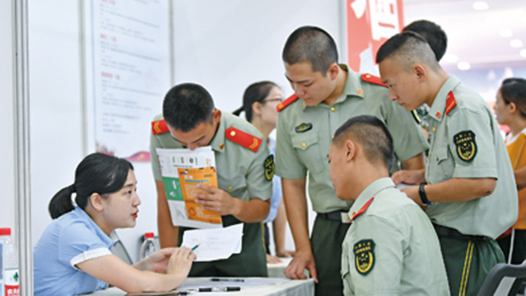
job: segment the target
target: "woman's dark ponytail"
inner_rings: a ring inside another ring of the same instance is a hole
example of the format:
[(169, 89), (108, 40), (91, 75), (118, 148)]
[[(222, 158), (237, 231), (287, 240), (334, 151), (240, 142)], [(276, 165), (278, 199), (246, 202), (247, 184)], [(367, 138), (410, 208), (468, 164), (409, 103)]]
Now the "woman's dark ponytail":
[(75, 187), (73, 184), (62, 189), (54, 195), (48, 206), (49, 213), (52, 219), (55, 219), (68, 212), (72, 211), (74, 208), (74, 206), (71, 199), (71, 195), (75, 192)]

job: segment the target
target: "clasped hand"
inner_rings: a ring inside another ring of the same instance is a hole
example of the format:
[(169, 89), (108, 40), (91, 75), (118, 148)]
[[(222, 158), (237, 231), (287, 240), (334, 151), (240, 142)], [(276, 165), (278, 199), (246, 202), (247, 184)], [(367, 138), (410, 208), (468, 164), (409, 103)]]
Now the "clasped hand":
[(197, 187), (201, 191), (193, 196), (196, 198), (196, 203), (200, 204), (204, 209), (212, 211), (217, 213), (223, 216), (226, 215), (236, 215), (237, 212), (239, 199), (234, 198), (229, 194), (223, 190), (218, 188), (206, 185), (199, 184)]

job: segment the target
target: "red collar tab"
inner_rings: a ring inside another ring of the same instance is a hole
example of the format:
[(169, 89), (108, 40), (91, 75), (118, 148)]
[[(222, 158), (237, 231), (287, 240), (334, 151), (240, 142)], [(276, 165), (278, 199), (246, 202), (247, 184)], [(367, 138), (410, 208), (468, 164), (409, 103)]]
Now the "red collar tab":
[(368, 208), (372, 202), (374, 198), (375, 197), (371, 197), (371, 199), (358, 211), (354, 213), (353, 214), (350, 220), (351, 223), (356, 217), (357, 217), (363, 214)]
[(254, 152), (257, 152), (263, 140), (259, 138), (247, 133), (233, 127), (230, 127), (225, 130), (225, 135), (227, 139), (240, 145)]
[(153, 135), (157, 135), (165, 133), (170, 131), (169, 130), (168, 127), (164, 119), (160, 120), (154, 121), (152, 123), (152, 129)]
[(278, 104), (276, 108), (278, 112), (282, 111), (284, 109), (289, 105), (298, 99), (300, 98), (296, 95), (294, 94), (282, 102)]
[(446, 102), (446, 106), (445, 113), (447, 116), (457, 105), (456, 100), (452, 91), (450, 91), (447, 96)]
[(375, 84), (386, 87), (388, 86), (382, 82), (380, 77), (376, 76), (375, 76), (371, 74), (365, 73), (367, 74), (362, 74), (361, 77), (362, 80), (370, 83)]

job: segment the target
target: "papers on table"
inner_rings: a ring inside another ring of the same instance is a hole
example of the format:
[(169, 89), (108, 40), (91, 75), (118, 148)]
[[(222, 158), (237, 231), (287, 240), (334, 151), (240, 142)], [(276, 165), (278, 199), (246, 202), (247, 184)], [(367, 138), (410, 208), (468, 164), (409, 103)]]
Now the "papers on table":
[(186, 149), (156, 149), (160, 166), (173, 224), (177, 226), (182, 226), (198, 228), (218, 228), (222, 227), (222, 223), (221, 216), (217, 213), (202, 208), (201, 205), (196, 203), (194, 195), (200, 190), (195, 187), (199, 184), (203, 184), (217, 187), (217, 177), (215, 163), (215, 156), (210, 146), (198, 148), (194, 150)]
[(219, 229), (204, 229), (188, 230), (184, 232), (182, 246), (185, 246), (191, 249), (198, 245), (194, 252), (197, 256), (196, 262), (211, 261), (228, 258), (233, 254), (237, 254), (241, 252), (242, 246), (243, 224), (242, 223)]

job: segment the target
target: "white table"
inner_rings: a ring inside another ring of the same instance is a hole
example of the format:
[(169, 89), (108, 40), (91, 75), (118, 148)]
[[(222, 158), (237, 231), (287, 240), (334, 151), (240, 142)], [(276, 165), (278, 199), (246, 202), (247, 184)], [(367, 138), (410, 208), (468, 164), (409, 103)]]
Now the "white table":
[[(235, 292), (196, 292), (189, 294), (193, 296), (210, 296), (214, 295), (237, 296), (253, 296), (266, 295), (279, 296), (283, 295), (292, 296), (305, 296), (314, 295), (314, 279), (300, 280), (289, 280), (281, 278), (228, 278), (231, 279), (243, 279), (245, 282), (214, 282), (209, 278), (188, 278), (176, 291), (186, 291), (198, 288), (216, 287), (237, 286), (241, 287), (241, 291)], [(88, 295), (97, 296), (123, 296), (127, 293), (115, 287), (109, 289), (96, 292)]]

